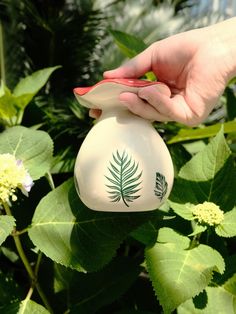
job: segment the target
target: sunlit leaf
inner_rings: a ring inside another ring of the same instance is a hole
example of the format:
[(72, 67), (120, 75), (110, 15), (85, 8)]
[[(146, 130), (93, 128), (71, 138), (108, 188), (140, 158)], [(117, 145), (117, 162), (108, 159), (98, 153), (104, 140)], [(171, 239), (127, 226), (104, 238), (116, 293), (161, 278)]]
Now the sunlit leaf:
[[(206, 306), (202, 309), (196, 309), (192, 301), (193, 300), (189, 300), (184, 303), (178, 308), (177, 313), (180, 314), (213, 314), (220, 313), (235, 314), (236, 312), (236, 291), (230, 293), (226, 290), (224, 286), (223, 287), (219, 286), (220, 287), (208, 287), (206, 288), (207, 298), (207, 302)], [(234, 279), (234, 283), (235, 281), (235, 277)]]
[(22, 79), (20, 81), (14, 89), (13, 94), (15, 97), (17, 105), (22, 109), (24, 109), (27, 104), (31, 101), (35, 94), (37, 94), (40, 89), (45, 85), (48, 80), (50, 76), (56, 69), (60, 68), (60, 66), (54, 66), (56, 67), (51, 67), (39, 70), (33, 73), (33, 74)]
[(53, 143), (50, 137), (46, 132), (27, 128), (20, 126), (16, 126), (5, 130), (0, 135), (0, 154), (7, 153), (13, 154), (18, 159), (22, 160), (26, 169), (28, 170), (31, 176), (34, 180), (38, 179), (44, 175), (51, 167), (53, 147)]
[(1, 313), (8, 314), (49, 314), (50, 312), (44, 308), (44, 307), (29, 299), (25, 299), (25, 300), (1, 307), (0, 308)]
[(99, 269), (108, 263), (112, 259), (121, 243), (127, 236), (133, 230), (153, 217), (154, 213), (106, 213), (93, 211), (89, 209), (82, 203), (78, 197), (74, 187), (73, 180), (69, 180), (51, 192), (41, 200), (35, 212), (29, 234), (30, 237), (35, 246), (45, 254), (56, 262), (68, 267), (76, 269), (80, 271), (94, 271)]
[(222, 129), (210, 142), (205, 148), (195, 155), (181, 169), (178, 176), (175, 181), (172, 192), (170, 196), (171, 201), (182, 204), (189, 203), (195, 204), (202, 203), (205, 201), (212, 202), (218, 205), (222, 210), (227, 211), (232, 209), (235, 203), (235, 199), (231, 196), (236, 194), (236, 173), (232, 154), (225, 140)]
[(5, 215), (0, 215), (0, 246), (3, 243), (10, 234), (15, 226), (15, 218), (11, 216)]
[(215, 228), (216, 233), (220, 236), (225, 237), (232, 237), (236, 236), (236, 208), (234, 208), (234, 209), (224, 214), (224, 219), (222, 223)]
[(182, 303), (200, 293), (209, 283), (212, 277), (214, 271), (218, 272), (222, 274), (224, 271), (224, 261), (220, 254), (209, 246), (204, 245), (200, 245), (192, 249), (189, 248), (190, 242), (188, 238), (181, 235), (169, 228), (163, 228), (159, 230), (158, 242), (152, 247), (146, 249), (146, 262), (148, 271), (155, 291), (160, 302), (163, 307), (165, 313), (170, 313)]
[(14, 116), (16, 115), (17, 111), (15, 106), (14, 99), (13, 95), (12, 95), (10, 90), (1, 82), (0, 91), (0, 118), (3, 119), (9, 119)]
[(193, 129), (181, 129), (176, 136), (175, 136), (168, 141), (168, 144), (170, 144), (187, 141), (200, 139), (213, 137), (214, 136), (219, 132), (223, 125), (224, 134), (225, 133), (226, 134), (234, 132), (236, 132), (236, 121), (230, 121), (228, 122), (222, 123), (218, 123), (211, 126), (206, 126), (201, 128)]

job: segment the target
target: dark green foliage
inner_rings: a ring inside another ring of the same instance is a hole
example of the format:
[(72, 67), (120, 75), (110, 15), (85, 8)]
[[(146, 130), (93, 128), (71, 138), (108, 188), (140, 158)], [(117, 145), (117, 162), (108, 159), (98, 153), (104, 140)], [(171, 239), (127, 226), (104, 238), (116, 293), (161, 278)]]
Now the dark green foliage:
[[(87, 114), (80, 115), (79, 119), (75, 112), (79, 106), (73, 96), (73, 88), (77, 86), (91, 85), (101, 78), (102, 70), (99, 61), (102, 50), (100, 40), (105, 37), (107, 24), (104, 12), (93, 9), (93, 1), (68, 1), (62, 0), (58, 1), (38, 0), (33, 1), (29, 0), (0, 0), (0, 19), (3, 25), (4, 45), (4, 65), (7, 85), (13, 88), (21, 77), (30, 74), (34, 71), (43, 68), (56, 65), (62, 65), (61, 69), (53, 75), (45, 90), (37, 100), (36, 104), (40, 109), (37, 114), (44, 123), (44, 129), (50, 132), (55, 141), (56, 154), (63, 154), (64, 161), (58, 170), (71, 171), (73, 168), (74, 158), (82, 140), (91, 126)], [(32, 125), (37, 120), (27, 119), (24, 123)]]
[[(223, 96), (228, 114), (220, 120), (219, 116), (211, 121), (210, 126), (191, 129), (176, 123), (155, 123), (156, 129), (169, 144), (175, 170), (175, 182), (170, 199), (159, 210), (143, 213), (107, 213), (91, 211), (80, 200), (75, 190), (72, 177), (75, 157), (85, 135), (92, 125), (86, 109), (79, 105), (74, 98), (72, 90), (76, 85), (91, 85), (101, 78), (103, 70), (99, 59), (102, 54), (103, 45), (113, 39), (125, 55), (131, 57), (146, 48), (144, 40), (118, 30), (106, 31), (107, 19), (105, 11), (93, 9), (94, 0), (0, 0), (0, 19), (2, 23), (4, 39), (0, 50), (4, 49), (4, 61), (0, 66), (0, 71), (5, 70), (7, 85), (13, 90), (21, 78), (36, 70), (57, 65), (63, 66), (52, 74), (46, 86), (47, 77), (34, 83), (35, 74), (25, 79), (28, 97), (24, 95), (25, 87), (20, 83), (16, 89), (19, 97), (23, 95), (24, 103), (20, 98), (11, 103), (12, 95), (7, 91), (0, 100), (0, 114), (15, 118), (15, 105), (24, 104), (24, 118), (20, 113), (18, 122), (21, 126), (9, 127), (0, 134), (0, 153), (10, 153), (22, 160), (35, 182), (28, 199), (18, 191), (16, 202), (9, 204), (13, 215), (7, 215), (4, 206), (0, 206), (0, 240), (3, 244), (0, 249), (0, 313), (31, 313), (48, 314), (51, 307), (55, 314), (77, 313), (84, 314), (125, 314), (190, 313), (235, 313), (236, 296), (236, 267), (235, 244), (236, 216), (235, 197), (236, 189), (235, 154), (229, 149), (235, 146), (236, 121), (234, 88), (232, 80)], [(107, 191), (112, 201), (123, 202), (129, 205), (139, 197), (142, 191), (142, 170), (132, 156), (115, 148), (107, 167)], [(191, 207), (206, 201), (219, 205), (225, 218), (216, 226), (201, 225), (193, 215)], [(177, 0), (162, 1), (154, 0), (152, 9), (161, 4), (172, 5), (176, 14), (197, 1)], [(161, 199), (167, 188), (165, 178), (158, 172), (153, 183), (153, 192)], [(21, 261), (23, 251), (34, 276)], [(53, 142), (47, 133), (35, 129), (42, 128), (51, 134)], [(130, 0), (110, 1), (116, 3), (126, 3)], [(152, 73), (147, 73), (146, 78), (155, 79)], [(21, 243), (15, 246), (15, 239), (20, 239)], [(110, 12), (111, 18), (120, 12)], [(110, 40), (102, 42), (108, 34)], [(54, 142), (54, 157), (52, 156)]]
[(3, 22), (7, 81), (9, 80), (9, 86), (15, 85), (19, 77), (41, 68), (56, 65), (62, 65), (62, 71), (51, 80), (50, 88), (50, 92), (56, 95), (69, 95), (74, 87), (96, 79), (98, 69), (97, 68), (100, 49), (97, 44), (101, 40), (105, 30), (104, 16), (101, 12), (92, 10), (92, 3), (81, 1), (73, 1), (69, 2), (62, 0), (58, 1), (38, 0), (33, 1), (27, 0), (20, 1), (14, 0), (1, 0), (1, 4), (2, 8), (0, 17)]

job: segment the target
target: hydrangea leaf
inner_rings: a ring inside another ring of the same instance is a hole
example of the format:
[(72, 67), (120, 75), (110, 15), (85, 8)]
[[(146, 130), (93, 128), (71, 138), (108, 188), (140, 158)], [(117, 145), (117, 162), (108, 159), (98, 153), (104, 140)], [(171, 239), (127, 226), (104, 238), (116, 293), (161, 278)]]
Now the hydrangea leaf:
[(224, 214), (224, 218), (223, 222), (216, 227), (215, 230), (218, 235), (224, 237), (232, 237), (236, 236), (236, 208), (235, 206), (232, 210)]
[(217, 123), (213, 125), (201, 127), (199, 128), (183, 128), (179, 130), (178, 134), (171, 138), (168, 142), (168, 144), (172, 144), (176, 143), (196, 140), (200, 139), (209, 138), (215, 136), (221, 129), (223, 124), (224, 129), (224, 133), (234, 133), (236, 130), (236, 121), (228, 121), (224, 123)]
[[(204, 149), (194, 156), (193, 156), (191, 160), (184, 165), (179, 172), (179, 176), (184, 179), (198, 182), (211, 180), (215, 177), (216, 173), (220, 171), (223, 167), (226, 160), (231, 156), (231, 152), (226, 142), (223, 134), (223, 130), (221, 130)], [(193, 170), (193, 166), (195, 166), (194, 172)]]
[(168, 202), (170, 206), (176, 214), (185, 219), (190, 221), (194, 219), (194, 217), (192, 213), (192, 209), (193, 205), (189, 203), (183, 204), (173, 202), (169, 200), (168, 201)]
[(51, 259), (67, 267), (71, 267), (80, 271), (94, 271), (100, 269), (110, 261), (115, 254), (117, 249), (130, 232), (153, 217), (154, 213), (109, 213), (92, 211), (85, 206), (80, 200), (75, 190), (73, 180), (70, 179), (44, 197), (40, 202), (36, 209), (29, 232), (30, 237), (35, 246)]
[(217, 287), (208, 287), (206, 288), (207, 298), (207, 303), (205, 307), (201, 309), (196, 309), (192, 300), (187, 301), (181, 305), (179, 307), (177, 311), (178, 314), (211, 314), (220, 313), (235, 314), (236, 312), (236, 291), (230, 293), (226, 290), (224, 286), (221, 286)]
[(50, 312), (44, 308), (44, 307), (29, 299), (25, 299), (25, 300), (1, 307), (0, 308), (1, 313), (10, 314), (17, 314), (15, 313), (24, 314), (31, 314), (35, 313), (40, 314), (49, 314)]
[(178, 177), (175, 181), (173, 189), (170, 198), (174, 203), (190, 203), (195, 204), (202, 203), (205, 201), (212, 202), (220, 206), (220, 208), (227, 211), (232, 209), (235, 201), (232, 195), (236, 194), (236, 172), (232, 155), (223, 135), (223, 129), (210, 142), (204, 149), (191, 158), (181, 169)]
[(3, 119), (8, 119), (16, 115), (17, 111), (14, 105), (14, 98), (11, 93), (11, 92), (2, 82), (0, 88), (0, 118)]
[(46, 83), (50, 76), (56, 69), (60, 68), (60, 66), (54, 66), (56, 67), (51, 67), (39, 70), (35, 72), (31, 75), (21, 79), (14, 89), (13, 94), (13, 95), (15, 99), (15, 103), (23, 110), (26, 106), (38, 92)]
[(207, 226), (199, 225), (201, 224), (196, 224), (194, 228), (194, 231), (190, 234), (189, 235), (189, 236), (193, 236), (203, 232), (207, 230)]
[(25, 168), (28, 170), (33, 180), (39, 179), (40, 177), (44, 176), (46, 172), (48, 172), (51, 166), (53, 149), (53, 143), (50, 137), (46, 132), (38, 130), (31, 129), (24, 127), (20, 126), (16, 126), (5, 130), (5, 131), (0, 134), (0, 154), (7, 153), (13, 154), (16, 158), (22, 160)]
[(189, 248), (190, 242), (188, 238), (183, 236), (168, 228), (162, 228), (159, 232), (158, 241), (153, 247), (147, 248), (145, 253), (146, 257), (146, 264), (153, 286), (161, 305), (162, 305), (165, 313), (170, 313), (182, 303), (200, 293), (209, 283), (212, 277), (214, 271), (218, 272), (222, 274), (224, 271), (224, 261), (221, 255), (216, 251), (210, 247), (205, 245), (200, 245), (192, 249)]
[(14, 227), (15, 227), (15, 218), (12, 216), (4, 215), (0, 215), (0, 245), (2, 244), (11, 233), (12, 232)]

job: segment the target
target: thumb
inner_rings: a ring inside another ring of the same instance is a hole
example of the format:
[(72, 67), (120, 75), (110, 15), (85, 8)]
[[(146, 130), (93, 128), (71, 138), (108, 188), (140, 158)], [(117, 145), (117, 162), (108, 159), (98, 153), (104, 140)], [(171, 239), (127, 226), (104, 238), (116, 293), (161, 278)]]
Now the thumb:
[(153, 44), (150, 46), (142, 52), (127, 62), (123, 65), (113, 70), (107, 71), (103, 74), (104, 78), (137, 78), (145, 74), (146, 72), (151, 71), (152, 67), (152, 57), (154, 49), (155, 48), (156, 50), (156, 45)]

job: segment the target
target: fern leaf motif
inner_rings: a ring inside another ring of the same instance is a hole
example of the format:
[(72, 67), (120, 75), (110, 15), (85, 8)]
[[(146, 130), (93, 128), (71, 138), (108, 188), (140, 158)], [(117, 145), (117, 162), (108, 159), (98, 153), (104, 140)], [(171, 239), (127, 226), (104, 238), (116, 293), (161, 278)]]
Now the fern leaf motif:
[(156, 182), (154, 192), (157, 197), (162, 201), (167, 192), (168, 184), (166, 181), (165, 176), (161, 174), (158, 172), (156, 172)]
[(110, 176), (105, 176), (110, 183), (106, 185), (109, 189), (108, 193), (111, 200), (111, 202), (123, 202), (128, 208), (129, 206), (128, 202), (132, 202), (140, 197), (140, 195), (135, 194), (142, 189), (140, 186), (141, 182), (140, 179), (142, 175), (142, 170), (140, 173), (138, 169), (138, 165), (124, 150), (121, 154), (117, 149), (116, 154), (111, 154), (113, 155), (113, 159), (108, 168), (109, 172), (110, 172)]

